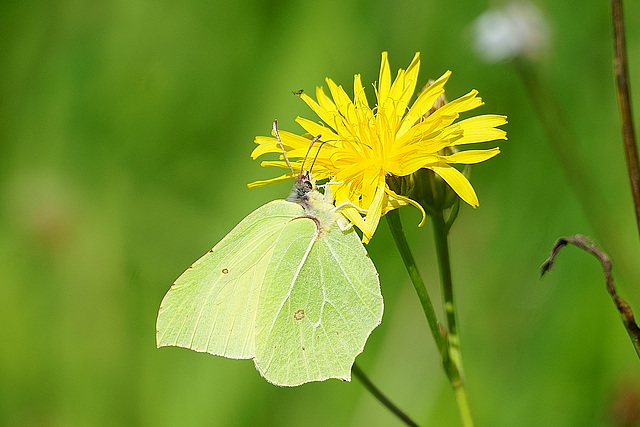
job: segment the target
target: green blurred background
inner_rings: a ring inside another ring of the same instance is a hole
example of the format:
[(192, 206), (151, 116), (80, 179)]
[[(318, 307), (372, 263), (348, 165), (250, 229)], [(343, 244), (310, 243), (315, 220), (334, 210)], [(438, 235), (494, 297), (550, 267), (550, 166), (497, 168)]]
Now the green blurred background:
[[(107, 2), (71, 1), (37, 3), (0, 1), (0, 273), (0, 425), (103, 425), (395, 425), (399, 423), (358, 384), (332, 380), (291, 389), (274, 387), (262, 379), (250, 361), (230, 360), (177, 348), (155, 349), (155, 318), (160, 301), (174, 279), (254, 208), (287, 194), (291, 183), (250, 190), (245, 183), (278, 175), (250, 159), (254, 135), (269, 134), (272, 120), (278, 117), (281, 129), (296, 130), (295, 115), (316, 118), (291, 91), (304, 89), (310, 94), (329, 75), (351, 92), (353, 74), (360, 72), (367, 87), (377, 79), (381, 51), (388, 50), (393, 71), (407, 66), (416, 51), (422, 52), (421, 84), (453, 69), (446, 91), (450, 100), (476, 87), (487, 104), (476, 112), (507, 114), (509, 141), (499, 143), (503, 154), (473, 169), (472, 181), (482, 202), (479, 210), (463, 207), (450, 239), (469, 399), (478, 426), (615, 426), (615, 407), (639, 405), (640, 381), (638, 360), (608, 296), (597, 260), (571, 247), (561, 254), (554, 271), (541, 281), (538, 271), (556, 237), (579, 232), (593, 236), (614, 259), (614, 272), (621, 295), (640, 313), (640, 253), (624, 163), (612, 73), (612, 48), (608, 2), (540, 2), (554, 34), (539, 71), (578, 139), (585, 170), (598, 184), (591, 203), (583, 206), (569, 185), (552, 145), (566, 142), (548, 139), (513, 64), (485, 64), (472, 52), (470, 25), (489, 2), (384, 1), (172, 2), (133, 0)], [(420, 307), (383, 221), (368, 249), (380, 272), (386, 312), (358, 361), (376, 383), (422, 425), (459, 425), (453, 396), (442, 371)], [(441, 298), (430, 228), (417, 229), (418, 213), (408, 208), (400, 212), (433, 299)], [(628, 50), (635, 99), (640, 101), (640, 4), (627, 1)]]

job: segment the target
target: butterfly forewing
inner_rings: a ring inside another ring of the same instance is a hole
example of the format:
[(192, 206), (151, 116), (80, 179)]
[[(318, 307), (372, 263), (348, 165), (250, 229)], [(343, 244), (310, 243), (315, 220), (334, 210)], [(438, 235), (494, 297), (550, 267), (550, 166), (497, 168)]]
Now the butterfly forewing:
[(157, 346), (173, 345), (233, 358), (251, 358), (255, 356), (255, 329), (256, 315), (263, 279), (276, 244), (288, 222), (302, 213), (301, 205), (280, 200), (269, 203), (254, 211), (241, 222), (210, 251), (197, 261), (177, 279), (162, 301), (157, 320)]

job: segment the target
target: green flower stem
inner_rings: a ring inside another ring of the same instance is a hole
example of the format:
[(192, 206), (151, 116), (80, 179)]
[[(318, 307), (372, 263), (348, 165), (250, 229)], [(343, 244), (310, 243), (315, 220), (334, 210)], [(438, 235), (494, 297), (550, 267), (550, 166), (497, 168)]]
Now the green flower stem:
[[(474, 426), (470, 411), (468, 401), (460, 372), (461, 367), (456, 336), (448, 336), (438, 323), (433, 306), (427, 292), (410, 249), (403, 230), (398, 210), (392, 210), (385, 215), (396, 244), (403, 260), (424, 311), (431, 332), (441, 356), (443, 368), (454, 390), (463, 426), (467, 427)], [(451, 285), (450, 270), (448, 263), (448, 249), (446, 225), (442, 217), (442, 223), (438, 222), (438, 228), (442, 227), (447, 257), (447, 268), (449, 279), (449, 285)], [(455, 318), (455, 306), (452, 310), (454, 320)], [(441, 271), (445, 270), (441, 262)]]
[(432, 335), (443, 360), (443, 366), (445, 359), (448, 359), (447, 343), (445, 337), (441, 331), (433, 306), (410, 249), (403, 230), (398, 210), (397, 209), (389, 212), (385, 215), (395, 242), (416, 291), (426, 317)]
[(449, 341), (453, 341), (457, 334), (457, 329), (455, 308), (451, 272), (448, 242), (448, 233), (446, 223), (442, 211), (431, 213), (438, 262), (443, 291), (443, 296), (445, 304), (445, 308)]
[(464, 425), (472, 425), (472, 420), (467, 397), (464, 385), (462, 360), (459, 345), (459, 337), (457, 331), (456, 309), (454, 298), (449, 251), (448, 238), (448, 233), (449, 227), (446, 222), (442, 211), (431, 213), (437, 255), (442, 285), (447, 324), (448, 336), (448, 348), (451, 361), (456, 367), (458, 378), (452, 379), (451, 383), (455, 391), (456, 399), (460, 410)]
[(473, 427), (473, 420), (471, 415), (470, 408), (465, 388), (461, 385), (462, 386), (455, 388), (454, 386), (454, 391), (462, 423), (463, 427)]
[(392, 412), (396, 416), (408, 426), (417, 427), (418, 425), (406, 414), (383, 394), (372, 382), (356, 363), (352, 367), (352, 372), (360, 381), (363, 385), (375, 398)]

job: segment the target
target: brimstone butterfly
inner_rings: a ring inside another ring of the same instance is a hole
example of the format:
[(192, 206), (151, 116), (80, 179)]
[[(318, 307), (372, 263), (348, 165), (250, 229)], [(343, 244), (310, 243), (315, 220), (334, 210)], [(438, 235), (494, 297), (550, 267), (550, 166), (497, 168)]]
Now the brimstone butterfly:
[[(258, 371), (271, 383), (282, 386), (295, 386), (308, 382), (336, 378), (349, 381), (355, 358), (363, 349), (368, 336), (381, 321), (383, 306), (377, 271), (353, 227), (343, 230), (338, 226), (339, 212), (316, 188), (309, 172), (301, 171), (288, 199), (270, 202), (251, 213), (206, 254), (189, 267), (173, 284), (161, 303), (157, 321), (157, 346), (179, 346), (230, 358), (243, 359), (252, 358)], [(280, 142), (276, 122), (273, 131)]]

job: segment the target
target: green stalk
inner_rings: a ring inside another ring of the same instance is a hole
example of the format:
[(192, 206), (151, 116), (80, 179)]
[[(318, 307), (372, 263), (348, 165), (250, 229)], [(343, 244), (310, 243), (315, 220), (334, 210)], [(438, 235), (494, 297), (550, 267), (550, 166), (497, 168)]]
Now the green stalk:
[(449, 341), (457, 341), (457, 326), (454, 299), (451, 272), (448, 242), (448, 231), (442, 210), (431, 214), (438, 262), (443, 292), (443, 296), (445, 303), (445, 309), (447, 324), (447, 328), (449, 336)]
[(398, 407), (378, 389), (368, 377), (360, 368), (357, 363), (353, 364), (352, 372), (361, 382), (366, 389), (382, 404), (386, 407), (397, 417), (408, 426), (414, 427), (418, 427), (418, 424), (414, 422), (411, 418)]
[[(468, 427), (474, 426), (470, 411), (468, 401), (459, 369), (461, 365), (453, 359), (459, 358), (457, 335), (449, 336), (438, 323), (431, 301), (410, 249), (403, 230), (398, 210), (392, 210), (385, 215), (395, 242), (413, 284), (426, 317), (431, 332), (441, 356), (443, 368), (454, 390), (463, 426)], [(447, 266), (448, 264), (448, 249), (446, 224), (442, 221), (445, 240), (445, 247), (447, 255)], [(451, 285), (450, 274), (450, 268), (448, 268), (449, 281)], [(452, 314), (455, 320), (455, 307)], [(450, 326), (449, 314), (447, 320)], [(444, 270), (441, 263), (441, 272)], [(452, 346), (452, 341), (457, 342)]]
[(443, 360), (443, 366), (448, 358), (447, 344), (445, 336), (442, 332), (435, 313), (433, 306), (410, 249), (404, 233), (398, 210), (397, 209), (389, 212), (385, 215), (395, 242), (400, 253), (413, 285), (417, 294), (427, 320), (432, 335)]
[(448, 231), (449, 227), (446, 222), (442, 210), (431, 214), (440, 275), (442, 284), (445, 311), (446, 315), (448, 335), (448, 348), (451, 361), (456, 367), (455, 371), (458, 375), (456, 379), (451, 378), (451, 384), (454, 389), (458, 405), (463, 421), (463, 425), (468, 426), (473, 425), (468, 401), (464, 385), (462, 360), (459, 345), (459, 338), (457, 330), (456, 307), (454, 299), (448, 240)]

